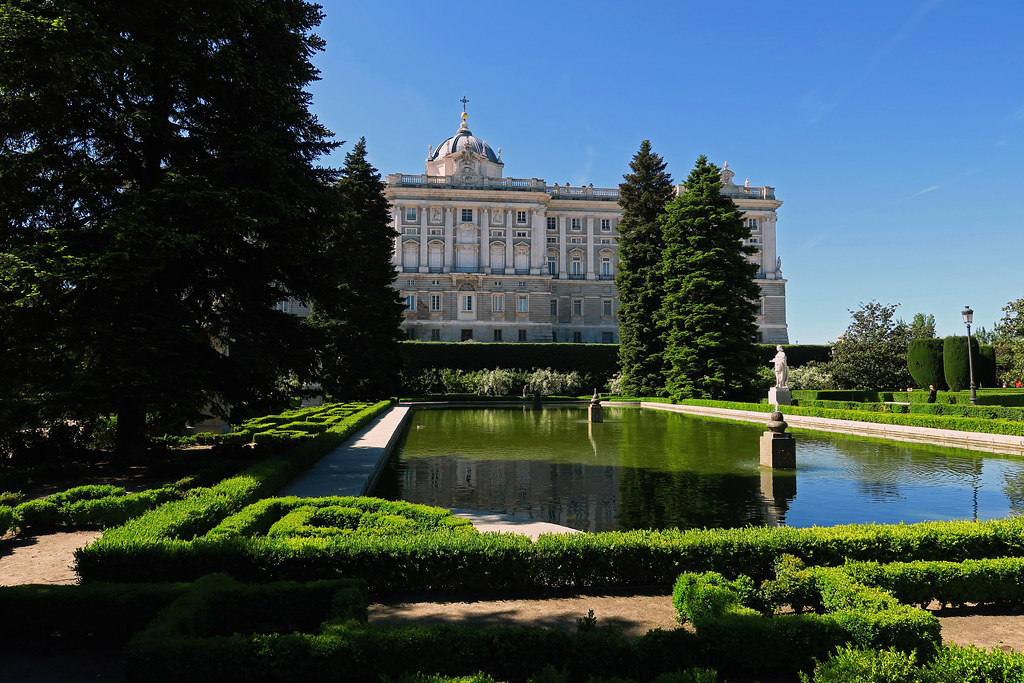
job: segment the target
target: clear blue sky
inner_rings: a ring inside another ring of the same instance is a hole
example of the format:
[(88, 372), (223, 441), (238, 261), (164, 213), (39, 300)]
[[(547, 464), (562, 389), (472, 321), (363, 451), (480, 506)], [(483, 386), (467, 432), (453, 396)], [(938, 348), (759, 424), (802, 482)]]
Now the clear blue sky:
[(791, 343), (828, 343), (847, 328), (851, 310), (871, 300), (900, 304), (897, 314), (909, 321), (917, 311), (935, 315), (939, 335), (964, 334), (960, 312), (965, 303), (975, 310), (975, 324), (991, 329), (1007, 302), (1024, 296), (1024, 171), (1024, 2), (1017, 0), (713, 2), (509, 2), (322, 0), (326, 17), (318, 32), (329, 44), (315, 59), (323, 79), (313, 87), (315, 113), (346, 145), (324, 163), (340, 166), (353, 140), (366, 136), (369, 159), (383, 173), (423, 173), (427, 149), (455, 133), (465, 93), (473, 133), (501, 150), (507, 176), (616, 188), (643, 139), (648, 138), (678, 183), (683, 181), (701, 153), (720, 166), (726, 160), (740, 182), (775, 186), (779, 200), (778, 250), (787, 280), (789, 334)]

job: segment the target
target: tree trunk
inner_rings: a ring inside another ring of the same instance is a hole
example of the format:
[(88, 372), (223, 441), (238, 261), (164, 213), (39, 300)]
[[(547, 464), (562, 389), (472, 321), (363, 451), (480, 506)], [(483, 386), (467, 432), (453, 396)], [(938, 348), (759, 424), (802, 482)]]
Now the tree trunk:
[(115, 444), (115, 458), (123, 462), (135, 462), (144, 459), (147, 444), (145, 432), (146, 424), (146, 414), (144, 409), (136, 405), (122, 405), (118, 411)]

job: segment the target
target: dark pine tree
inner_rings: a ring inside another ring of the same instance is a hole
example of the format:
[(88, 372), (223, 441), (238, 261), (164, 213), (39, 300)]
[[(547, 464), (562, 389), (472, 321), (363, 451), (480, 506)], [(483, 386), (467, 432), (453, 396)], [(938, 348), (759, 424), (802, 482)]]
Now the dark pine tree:
[(396, 232), (391, 224), (390, 209), (379, 173), (366, 159), (365, 138), (361, 138), (348, 155), (338, 186), (343, 210), (337, 232), (330, 241), (327, 252), (337, 285), (312, 303), (310, 323), (323, 334), (320, 381), (325, 392), (339, 398), (380, 398), (392, 395), (398, 390), (401, 365), (398, 342), (402, 335), (400, 328), (404, 308), (398, 292), (392, 287), (397, 272), (391, 260)]
[(671, 396), (681, 398), (731, 399), (751, 397), (761, 363), (756, 344), (756, 311), (760, 290), (754, 279), (758, 268), (747, 257), (757, 251), (746, 243), (751, 234), (733, 200), (721, 194), (720, 169), (701, 155), (686, 181), (685, 192), (669, 204), (661, 222), (665, 244), (661, 265), (664, 299), (658, 318), (666, 331), (664, 358), (666, 387)]
[(623, 211), (618, 227), (620, 236), (618, 250), (619, 262), (616, 279), (620, 305), (618, 312), (619, 336), (619, 359), (623, 382), (623, 392), (632, 395), (657, 395), (663, 391), (664, 381), (662, 366), (663, 343), (662, 330), (656, 323), (656, 314), (661, 305), (661, 282), (660, 265), (664, 244), (658, 219), (675, 193), (672, 178), (666, 171), (666, 164), (661, 157), (652, 152), (650, 140), (644, 140), (630, 164), (632, 172), (623, 176), (625, 182), (619, 185), (619, 203)]
[(17, 396), (9, 422), (24, 427), (40, 420), (85, 422), (93, 415), (116, 414), (118, 452), (128, 456), (143, 452), (147, 413), (191, 417), (277, 396), (281, 376), (311, 377), (313, 355), (305, 322), (278, 309), (277, 303), (291, 295), (308, 302), (327, 283), (308, 264), (322, 252), (323, 238), (338, 215), (334, 171), (315, 167), (315, 160), (337, 146), (309, 110), (308, 84), (318, 78), (309, 58), (324, 45), (311, 31), (321, 20), (320, 8), (302, 0), (130, 3), (107, 0), (22, 0), (0, 6), (0, 265), (0, 325), (4, 330), (0, 394)]

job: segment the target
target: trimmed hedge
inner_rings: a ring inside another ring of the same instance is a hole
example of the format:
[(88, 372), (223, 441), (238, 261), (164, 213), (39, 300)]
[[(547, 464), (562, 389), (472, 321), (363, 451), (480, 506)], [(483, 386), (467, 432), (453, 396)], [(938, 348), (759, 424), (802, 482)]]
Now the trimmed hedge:
[(927, 339), (913, 339), (909, 341), (907, 353), (909, 371), (918, 387), (925, 389), (930, 385), (934, 385), (937, 390), (944, 390), (948, 389), (943, 370), (943, 340), (935, 338)]
[(1024, 680), (1024, 653), (1004, 652), (994, 647), (990, 651), (971, 646), (948, 645), (941, 648), (930, 658), (927, 653), (906, 653), (894, 649), (882, 650), (864, 650), (851, 646), (841, 648), (827, 660), (817, 664), (813, 674), (814, 683), (847, 683), (854, 681), (865, 683), (923, 683), (983, 681), (992, 683)]
[(10, 530), (16, 526), (16, 518), (14, 513), (14, 509), (10, 506), (4, 505), (0, 505), (0, 536), (4, 535)]
[[(729, 662), (732, 666), (756, 673), (771, 671), (793, 672), (809, 668), (814, 659), (826, 656), (840, 644), (853, 643), (861, 647), (892, 647), (905, 652), (932, 650), (941, 643), (940, 625), (937, 618), (927, 612), (902, 604), (886, 591), (856, 582), (840, 568), (815, 568), (804, 572), (804, 581), (812, 587), (813, 598), (821, 607), (822, 613), (778, 615), (756, 609), (752, 605), (761, 607), (751, 580), (744, 576), (730, 582), (715, 572), (680, 575), (673, 589), (673, 601), (682, 620), (690, 620), (696, 628), (698, 639), (713, 661)], [(778, 597), (787, 604), (791, 600), (781, 592)]]
[[(1024, 424), (1016, 421), (941, 415), (885, 413), (871, 412), (863, 410), (849, 410), (796, 406), (786, 406), (783, 414), (801, 415), (853, 421), (925, 427), (958, 431), (1024, 436)], [(697, 400), (680, 400), (677, 404), (731, 409), (765, 413), (774, 411), (774, 406), (763, 403), (757, 404), (723, 401)], [(652, 403), (669, 403), (664, 399), (644, 399)]]
[[(943, 370), (946, 383), (951, 391), (960, 391), (970, 387), (970, 371), (968, 353), (968, 338), (964, 336), (952, 336), (944, 338), (943, 351)], [(970, 336), (970, 352), (976, 366), (979, 358), (979, 346), (976, 338)], [(979, 378), (975, 373), (976, 386)]]
[(460, 532), (449, 529), (426, 531), (416, 536), (351, 534), (277, 538), (265, 535), (289, 510), (279, 503), (261, 503), (218, 525), (217, 530), (185, 541), (173, 516), (160, 518), (173, 529), (161, 532), (131, 522), (76, 553), (79, 573), (84, 581), (117, 581), (145, 575), (153, 580), (189, 580), (210, 572), (223, 571), (250, 582), (351, 577), (363, 578), (374, 591), (435, 590), (512, 590), (537, 587), (602, 587), (669, 584), (684, 571), (714, 571), (726, 576), (750, 575), (756, 579), (771, 578), (776, 557), (788, 553), (814, 565), (841, 565), (849, 559), (885, 562), (900, 560), (953, 560), (1024, 555), (1024, 518), (980, 522), (933, 522), (909, 525), (852, 525), (810, 529), (777, 528), (641, 531), (543, 535), (535, 542), (522, 535)]
[(908, 405), (896, 403), (863, 403), (840, 401), (802, 401), (799, 408), (822, 408), (846, 410), (860, 410), (868, 412), (909, 414), (950, 415), (963, 417), (1020, 421), (1024, 420), (1024, 408), (983, 405), (939, 403), (912, 403)]
[(190, 588), (188, 583), (96, 583), (88, 585), (24, 585), (0, 587), (0, 638), (42, 638), (58, 632), (63, 636), (78, 637), (93, 635), (106, 638), (125, 638), (140, 630), (162, 610), (183, 595)]
[(172, 500), (180, 500), (184, 494), (175, 483), (160, 488), (129, 494), (123, 488), (109, 485), (89, 485), (76, 487), (38, 499), (19, 504), (14, 511), (17, 526), (23, 530), (37, 531), (59, 527), (87, 528), (116, 526)]
[[(124, 651), (127, 680), (152, 682), (190, 680), (247, 681), (375, 681), (397, 679), (411, 674), (470, 675), (482, 672), (502, 680), (522, 681), (548, 670), (560, 673), (555, 680), (582, 681), (598, 676), (632, 677), (644, 681), (690, 667), (704, 658), (691, 633), (654, 631), (630, 643), (617, 630), (599, 627), (582, 619), (575, 635), (551, 629), (512, 627), (487, 628), (444, 625), (371, 625), (366, 623), (367, 600), (365, 591), (355, 582), (276, 583), (265, 586), (244, 586), (222, 575), (204, 576), (129, 642)], [(711, 671), (693, 671), (667, 680), (700, 682), (715, 681)]]
[[(525, 370), (544, 368), (565, 372), (576, 371), (597, 376), (604, 383), (619, 371), (618, 344), (518, 343), (472, 343), (403, 341), (398, 344), (405, 361), (405, 373), (413, 376), (431, 368), (448, 368), (470, 371), (490, 369), (496, 366)], [(831, 359), (831, 345), (785, 345), (789, 367), (799, 367), (810, 361), (825, 363)], [(758, 352), (766, 364), (776, 353), (775, 344), (758, 344)]]
[(498, 365), (502, 367), (529, 370), (535, 368), (547, 368), (564, 372), (575, 371), (596, 375), (606, 380), (618, 371), (618, 344), (528, 343), (472, 343), (403, 341), (398, 344), (405, 361), (406, 374), (414, 375), (431, 368), (448, 368), (470, 371), (490, 369)]

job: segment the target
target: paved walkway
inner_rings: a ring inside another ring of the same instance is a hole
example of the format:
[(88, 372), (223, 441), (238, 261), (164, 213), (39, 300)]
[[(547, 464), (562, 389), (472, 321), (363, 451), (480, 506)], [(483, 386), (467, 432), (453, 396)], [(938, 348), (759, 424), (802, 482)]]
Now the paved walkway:
[[(411, 415), (411, 405), (398, 404), (359, 431), (343, 444), (293, 480), (280, 491), (278, 495), (308, 497), (369, 495), (375, 487), (381, 471)], [(526, 535), (535, 540), (541, 533), (578, 533), (578, 530), (546, 522), (537, 522), (526, 518), (473, 510), (455, 509), (452, 513), (471, 521), (479, 531), (509, 532)]]
[[(1024, 456), (1024, 437), (889, 424), (854, 421), (786, 414), (786, 405), (779, 407), (789, 427), (842, 433), (893, 440), (922, 443), (995, 453)], [(765, 424), (768, 420), (768, 413), (729, 409), (647, 402), (641, 402), (641, 407), (704, 416)]]
[(399, 439), (411, 413), (411, 407), (407, 404), (395, 406), (357, 432), (339, 447), (319, 460), (315, 464), (284, 487), (277, 495), (309, 497), (368, 495), (373, 489), (391, 451)]

